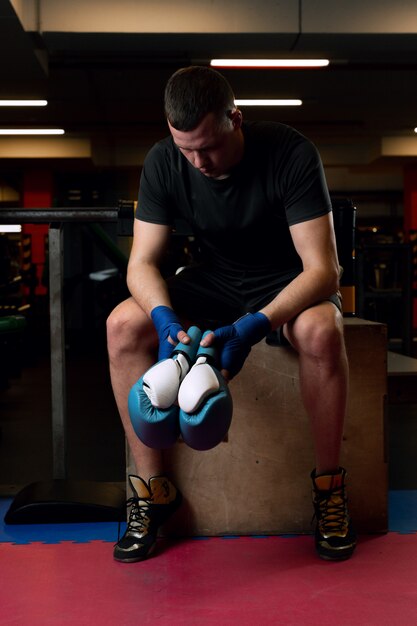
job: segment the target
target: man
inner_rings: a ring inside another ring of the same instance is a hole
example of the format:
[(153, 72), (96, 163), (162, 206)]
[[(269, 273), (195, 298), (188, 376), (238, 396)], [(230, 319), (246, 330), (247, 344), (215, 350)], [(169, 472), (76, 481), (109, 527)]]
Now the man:
[[(290, 343), (299, 354), (301, 395), (312, 425), (316, 462), (312, 475), (316, 524), (315, 547), (322, 558), (336, 560), (351, 557), (356, 543), (347, 511), (345, 488), (345, 470), (338, 465), (347, 397), (348, 374), (339, 291), (339, 267), (335, 243), (331, 206), (320, 158), (313, 144), (293, 129), (277, 123), (243, 123), (241, 112), (236, 108), (231, 87), (222, 75), (210, 68), (194, 66), (179, 70), (168, 81), (165, 93), (165, 109), (170, 135), (151, 149), (143, 166), (127, 282), (132, 297), (120, 304), (108, 318), (108, 345), (113, 389), (138, 474), (129, 478), (134, 493), (127, 531), (115, 547), (114, 558), (129, 563), (147, 558), (155, 546), (158, 528), (181, 503), (181, 493), (164, 474), (161, 453), (142, 444), (134, 432), (128, 415), (127, 398), (132, 384), (156, 362), (159, 343), (159, 358), (168, 356), (178, 341), (187, 343), (186, 324), (193, 323), (202, 329), (215, 328), (205, 341), (220, 345), (222, 374), (229, 379), (238, 374), (251, 347), (274, 330), (279, 342)], [(179, 216), (188, 221), (201, 247), (201, 262), (165, 281), (159, 269), (168, 245), (174, 219)]]

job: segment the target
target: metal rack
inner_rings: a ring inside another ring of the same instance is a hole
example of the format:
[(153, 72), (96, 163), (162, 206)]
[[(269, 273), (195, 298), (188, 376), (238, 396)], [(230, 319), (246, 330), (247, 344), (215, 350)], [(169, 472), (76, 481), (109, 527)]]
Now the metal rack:
[(400, 338), (402, 346), (402, 352), (407, 355), (411, 355), (412, 349), (412, 252), (410, 244), (400, 243), (366, 243), (358, 247), (356, 252), (357, 282), (357, 296), (356, 305), (358, 317), (388, 324), (388, 339), (393, 339), (393, 332), (391, 328), (394, 320), (382, 308), (389, 305), (395, 308), (395, 320), (400, 322), (401, 330)]
[(5, 518), (6, 523), (26, 523), (48, 521), (100, 521), (125, 518), (125, 494), (113, 485), (83, 481), (73, 482), (68, 480), (67, 471), (67, 412), (66, 389), (65, 344), (65, 325), (63, 299), (63, 270), (64, 248), (63, 223), (82, 223), (117, 222), (120, 234), (132, 234), (133, 213), (131, 204), (118, 207), (90, 207), (38, 209), (10, 208), (0, 208), (0, 224), (49, 224), (49, 291), (50, 321), (51, 395), (52, 407), (53, 482), (47, 483), (32, 483), (17, 494)]

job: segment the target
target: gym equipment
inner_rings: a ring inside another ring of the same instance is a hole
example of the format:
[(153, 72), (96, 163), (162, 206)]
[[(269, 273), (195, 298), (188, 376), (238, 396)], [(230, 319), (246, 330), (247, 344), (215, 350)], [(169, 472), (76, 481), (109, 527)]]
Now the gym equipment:
[(22, 347), (22, 338), (27, 325), (27, 321), (25, 317), (21, 315), (9, 315), (4, 317), (0, 317), (0, 389), (6, 389), (9, 385), (9, 377), (19, 375), (20, 373), (20, 365), (19, 361), (21, 357)]
[(332, 197), (334, 225), (339, 261), (342, 268), (342, 274), (340, 280), (340, 291), (342, 296), (343, 308), (343, 312), (345, 316), (352, 316), (356, 314), (355, 301), (355, 285), (356, 281), (355, 260), (355, 243), (356, 221), (356, 208), (350, 199)]
[(90, 207), (33, 209), (0, 207), (0, 223), (5, 224), (27, 223), (32, 224), (49, 224), (48, 238), (49, 242), (49, 283), (51, 358), (52, 435), (53, 453), (53, 479), (49, 481), (35, 482), (23, 488), (14, 498), (5, 518), (8, 524), (29, 523), (40, 523), (98, 521), (122, 521), (126, 519), (125, 498), (125, 490), (116, 488), (113, 484), (94, 481), (79, 481), (69, 480), (67, 476), (66, 400), (65, 351), (65, 330), (63, 300), (63, 264), (64, 250), (62, 225), (69, 222), (78, 223), (117, 222), (119, 230), (121, 225), (125, 226), (123, 234), (130, 234), (133, 221), (133, 212), (130, 208), (120, 207)]
[[(218, 445), (225, 438), (231, 423), (233, 411), (233, 401), (227, 383), (222, 375), (215, 366), (217, 349), (213, 345), (207, 347), (199, 346), (195, 363), (181, 384), (178, 395), (179, 413), (179, 424), (182, 437), (185, 443), (195, 450), (208, 450)], [(206, 331), (203, 336), (212, 332)]]
[(177, 343), (173, 351), (171, 357), (160, 361), (146, 372), (131, 388), (128, 399), (128, 406), (130, 418), (135, 432), (141, 441), (151, 448), (163, 449), (173, 446), (178, 439), (179, 431), (177, 398), (180, 386), (194, 362), (202, 334), (198, 327), (192, 326), (187, 332), (190, 338), (190, 344)]

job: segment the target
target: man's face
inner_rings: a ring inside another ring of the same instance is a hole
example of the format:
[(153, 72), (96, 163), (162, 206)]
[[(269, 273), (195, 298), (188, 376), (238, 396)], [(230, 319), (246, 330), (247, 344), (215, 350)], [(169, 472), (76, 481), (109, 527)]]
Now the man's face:
[(232, 167), (236, 165), (241, 159), (243, 154), (243, 136), (241, 130), (241, 117), (239, 111), (235, 111), (229, 121), (220, 127), (214, 115), (210, 113), (204, 117), (200, 124), (194, 129), (190, 131), (180, 131), (174, 128), (167, 122), (175, 144), (188, 161), (205, 176), (212, 178), (222, 178), (228, 175)]

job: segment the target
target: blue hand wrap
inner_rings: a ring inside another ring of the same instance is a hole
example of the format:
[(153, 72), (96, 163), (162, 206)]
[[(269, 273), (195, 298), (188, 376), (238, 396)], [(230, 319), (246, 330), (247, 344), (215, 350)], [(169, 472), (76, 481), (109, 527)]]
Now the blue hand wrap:
[(175, 346), (168, 341), (169, 336), (177, 345), (178, 341), (177, 336), (179, 331), (184, 330), (178, 318), (173, 310), (169, 307), (161, 305), (154, 308), (151, 312), (151, 317), (157, 332), (159, 339), (159, 345), (158, 360), (169, 358)]
[(231, 325), (222, 327), (214, 331), (216, 341), (222, 346), (222, 350), (220, 359), (221, 363), (221, 368), (228, 371), (230, 378), (234, 377), (241, 369), (253, 345), (257, 343), (267, 335), (271, 330), (271, 325), (269, 320), (263, 313), (258, 312), (247, 314), (235, 322)]

